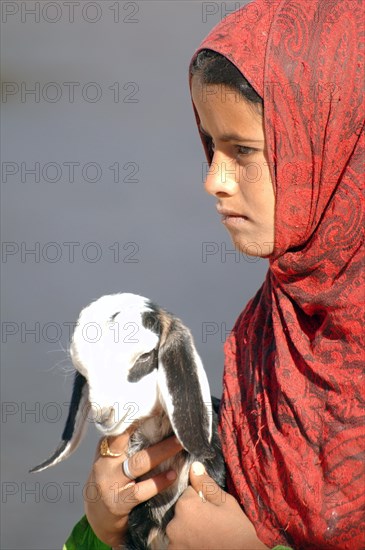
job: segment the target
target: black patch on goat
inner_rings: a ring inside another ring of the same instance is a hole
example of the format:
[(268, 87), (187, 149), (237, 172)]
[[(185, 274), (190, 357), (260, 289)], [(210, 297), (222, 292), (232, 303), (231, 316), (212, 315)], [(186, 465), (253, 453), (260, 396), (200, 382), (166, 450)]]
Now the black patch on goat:
[(153, 331), (156, 335), (161, 336), (161, 324), (160, 319), (158, 313), (159, 310), (156, 305), (150, 302), (148, 306), (151, 311), (147, 311), (142, 313), (142, 323), (145, 328)]
[(68, 441), (72, 439), (73, 434), (75, 427), (75, 422), (78, 411), (79, 405), (81, 398), (82, 391), (86, 382), (86, 378), (76, 370), (69, 412), (64, 430), (62, 436), (62, 440)]
[(150, 352), (144, 354), (139, 357), (130, 371), (127, 378), (128, 382), (138, 382), (142, 378), (150, 373), (155, 369), (157, 369), (158, 363), (157, 349), (154, 349)]
[(73, 389), (69, 411), (65, 427), (63, 432), (61, 441), (51, 456), (45, 461), (30, 470), (29, 472), (37, 472), (47, 468), (56, 464), (71, 454), (78, 444), (78, 442), (82, 436), (82, 431), (85, 419), (85, 414), (89, 407), (87, 399), (88, 389), (86, 378), (77, 371), (75, 373)]
[(209, 434), (205, 427), (209, 426), (209, 418), (207, 417), (206, 406), (203, 401), (195, 363), (194, 351), (188, 335), (181, 328), (174, 320), (170, 327), (170, 333), (161, 355), (161, 359), (167, 374), (166, 378), (169, 393), (172, 397), (174, 407), (173, 420), (176, 430), (181, 441), (188, 452), (196, 457), (201, 459), (211, 457), (212, 453), (209, 438)]
[[(155, 349), (150, 352), (141, 355), (137, 360), (129, 373), (127, 378), (129, 382), (137, 382), (142, 378), (152, 372), (156, 368), (158, 367), (158, 360), (157, 349)], [(161, 325), (158, 313), (158, 308), (151, 302), (148, 307), (152, 310), (150, 311), (146, 311), (142, 313), (142, 323), (145, 328), (152, 331), (157, 335), (160, 336), (161, 330)]]

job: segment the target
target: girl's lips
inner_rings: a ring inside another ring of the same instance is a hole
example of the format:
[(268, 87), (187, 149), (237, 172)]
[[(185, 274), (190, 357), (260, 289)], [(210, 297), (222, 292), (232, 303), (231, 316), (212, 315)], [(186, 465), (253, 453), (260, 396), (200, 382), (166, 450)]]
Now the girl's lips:
[(244, 214), (236, 212), (232, 210), (220, 207), (218, 204), (216, 207), (217, 212), (224, 218), (228, 218), (232, 217), (232, 218), (236, 217), (240, 218), (249, 219)]
[(249, 219), (245, 216), (233, 215), (223, 215), (222, 218), (222, 223), (226, 225), (236, 225), (234, 226), (240, 225), (246, 222)]

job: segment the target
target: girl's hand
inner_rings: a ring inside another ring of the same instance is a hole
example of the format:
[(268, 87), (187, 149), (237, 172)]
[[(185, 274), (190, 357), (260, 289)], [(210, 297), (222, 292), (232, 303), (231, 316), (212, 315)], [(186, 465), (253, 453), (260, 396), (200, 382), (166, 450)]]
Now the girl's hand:
[[(129, 513), (136, 505), (149, 499), (170, 486), (176, 478), (175, 472), (169, 471), (161, 473), (143, 481), (132, 481), (123, 474), (122, 464), (126, 457), (125, 453), (119, 457), (104, 457), (100, 455), (98, 444), (93, 466), (84, 490), (84, 500), (86, 516), (93, 531), (100, 540), (109, 546), (116, 547), (122, 542), (126, 531)], [(138, 452), (129, 459), (129, 468), (132, 475), (139, 477), (145, 474), (162, 462), (178, 453), (182, 448), (180, 444), (175, 437), (171, 437), (147, 449)], [(127, 450), (130, 433), (125, 433), (121, 435), (107, 438), (110, 450), (116, 454)]]
[(177, 502), (174, 517), (167, 527), (167, 535), (170, 542), (167, 550), (194, 550), (198, 549), (213, 550), (259, 550), (268, 548), (257, 538), (254, 527), (242, 510), (237, 501), (230, 495), (222, 490), (206, 472), (203, 465), (196, 461), (192, 466), (190, 472), (190, 479), (191, 485), (184, 492)]

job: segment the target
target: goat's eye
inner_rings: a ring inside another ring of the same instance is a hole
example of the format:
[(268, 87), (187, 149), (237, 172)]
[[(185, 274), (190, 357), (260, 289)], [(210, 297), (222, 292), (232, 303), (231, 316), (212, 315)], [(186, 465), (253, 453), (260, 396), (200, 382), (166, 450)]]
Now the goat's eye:
[(153, 352), (147, 352), (149, 353), (145, 353), (141, 355), (138, 359), (138, 361), (146, 361), (151, 357), (151, 353)]

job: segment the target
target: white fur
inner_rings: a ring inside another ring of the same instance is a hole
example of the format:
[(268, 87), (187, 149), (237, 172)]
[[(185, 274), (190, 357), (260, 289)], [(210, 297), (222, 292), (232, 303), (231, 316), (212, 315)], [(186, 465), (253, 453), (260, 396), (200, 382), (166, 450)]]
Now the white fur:
[[(81, 313), (73, 336), (70, 352), (75, 366), (87, 379), (89, 387), (89, 398), (94, 420), (98, 421), (102, 415), (114, 409), (114, 421), (110, 420), (108, 425), (96, 425), (106, 435), (117, 435), (123, 433), (137, 417), (150, 415), (156, 403), (156, 394), (157, 372), (155, 371), (146, 376), (136, 384), (129, 383), (127, 379), (130, 370), (139, 356), (154, 349), (158, 342), (157, 335), (142, 326), (142, 313), (148, 311), (147, 299), (133, 294), (118, 294), (103, 297), (89, 305)], [(115, 318), (110, 320), (116, 314)]]
[[(92, 414), (98, 428), (104, 435), (119, 435), (134, 423), (136, 428), (130, 439), (128, 455), (131, 456), (141, 449), (155, 444), (175, 432), (178, 437), (178, 430), (172, 417), (178, 420), (183, 417), (174, 415), (186, 411), (174, 411), (174, 401), (168, 389), (168, 379), (174, 366), (175, 355), (168, 354), (171, 337), (176, 349), (189, 336), (192, 347), (190, 356), (197, 378), (192, 386), (192, 392), (199, 386), (204, 410), (199, 418), (209, 419), (209, 427), (205, 427), (204, 437), (210, 441), (212, 434), (211, 400), (208, 380), (200, 358), (195, 349), (190, 331), (178, 320), (160, 309), (157, 313), (162, 332), (160, 338), (153, 330), (143, 327), (143, 314), (153, 310), (149, 300), (141, 296), (125, 293), (102, 297), (83, 309), (74, 332), (70, 350), (72, 360), (75, 367), (84, 378), (78, 378), (83, 385), (81, 402), (87, 400), (87, 408)], [(152, 513), (157, 521), (161, 520), (187, 486), (190, 465), (193, 459), (186, 451), (182, 451), (147, 474), (145, 478), (172, 468), (177, 472), (177, 478), (172, 486), (155, 497)], [(44, 469), (64, 459), (76, 449), (87, 424), (84, 417), (78, 411), (71, 442), (63, 441), (49, 460), (33, 470)], [(133, 378), (143, 359), (138, 358), (158, 348), (159, 366), (149, 372), (141, 370), (139, 376)], [(152, 529), (149, 538), (149, 548), (162, 550), (168, 546), (167, 536), (159, 529)], [(162, 347), (161, 355), (170, 363), (165, 365), (159, 354)], [(172, 332), (175, 325), (176, 335)]]

